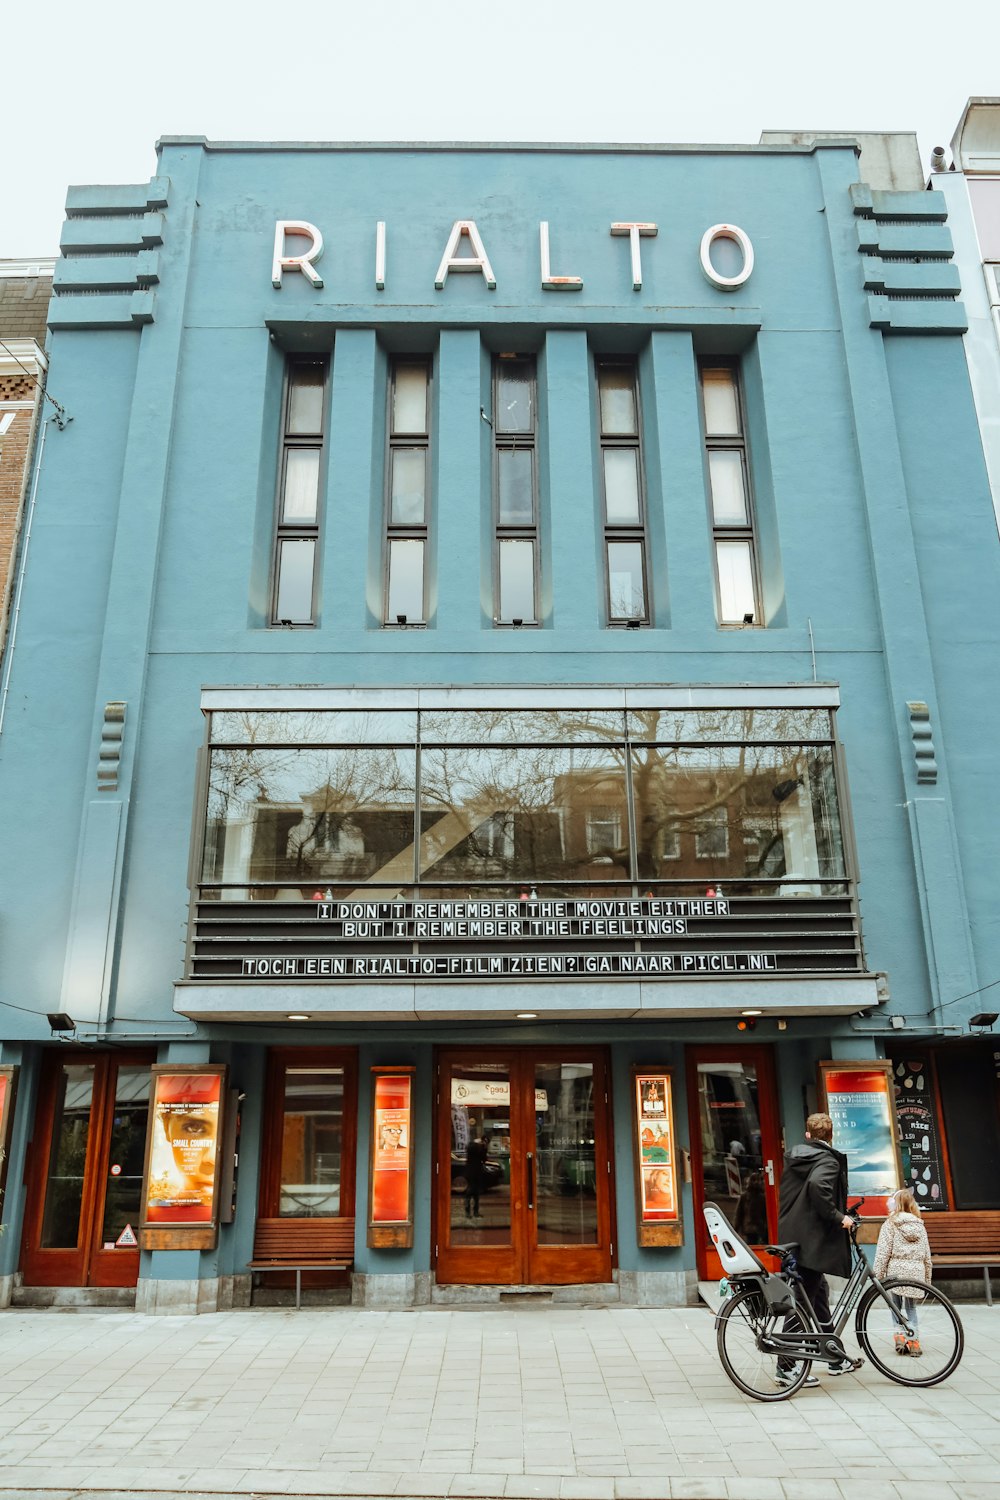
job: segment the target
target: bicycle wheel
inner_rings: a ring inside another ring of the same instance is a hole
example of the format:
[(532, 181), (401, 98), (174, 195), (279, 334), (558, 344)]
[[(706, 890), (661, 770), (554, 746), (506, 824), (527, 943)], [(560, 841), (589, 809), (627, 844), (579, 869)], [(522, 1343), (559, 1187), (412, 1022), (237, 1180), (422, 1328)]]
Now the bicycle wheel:
[(920, 1356), (896, 1353), (895, 1335), (903, 1331), (877, 1287), (872, 1285), (859, 1304), (856, 1317), (856, 1336), (867, 1357), (887, 1377), (903, 1385), (927, 1387), (946, 1379), (958, 1366), (964, 1350), (964, 1332), (956, 1310), (948, 1298), (933, 1286), (918, 1281), (910, 1282), (902, 1278), (891, 1278), (881, 1284), (894, 1298), (911, 1300), (916, 1317)]
[(777, 1355), (764, 1353), (758, 1346), (761, 1336), (774, 1331), (783, 1320), (771, 1314), (761, 1294), (755, 1290), (745, 1290), (727, 1301), (717, 1318), (717, 1344), (721, 1362), (728, 1377), (745, 1394), (759, 1401), (781, 1401), (793, 1395), (801, 1388), (811, 1369), (811, 1360), (796, 1360), (780, 1381)]

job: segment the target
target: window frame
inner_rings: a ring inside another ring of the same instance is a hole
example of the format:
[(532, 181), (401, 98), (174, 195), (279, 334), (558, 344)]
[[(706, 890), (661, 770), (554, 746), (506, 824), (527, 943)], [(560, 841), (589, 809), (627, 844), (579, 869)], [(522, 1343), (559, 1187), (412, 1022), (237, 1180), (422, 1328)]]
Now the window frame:
[[(492, 453), (491, 457), (493, 544), (492, 583), (495, 610), (493, 618), (494, 627), (502, 628), (536, 627), (540, 624), (539, 607), (541, 581), (538, 464), (538, 405), (537, 360), (533, 354), (498, 354), (493, 357), (491, 378), (492, 384)], [(532, 586), (533, 613), (531, 618), (511, 616), (506, 619), (502, 613), (501, 548), (506, 541), (530, 541), (533, 548)], [(500, 508), (500, 453), (521, 451), (531, 455), (531, 521), (526, 524), (502, 522)], [(530, 430), (511, 431), (501, 427), (499, 404), (500, 373), (503, 364), (521, 363), (530, 367), (532, 425)]]
[[(425, 628), (427, 624), (428, 579), (431, 530), (431, 427), (433, 362), (431, 356), (408, 355), (390, 358), (387, 387), (384, 493), (384, 523), (382, 579), (382, 623), (384, 628)], [(421, 613), (419, 619), (401, 618), (396, 614), (390, 614), (391, 561), (393, 541), (421, 541), (422, 547), (421, 594)], [(422, 523), (394, 522), (392, 518), (392, 492), (394, 453), (407, 449), (418, 449), (424, 452), (424, 509)], [(425, 425), (423, 432), (397, 433), (394, 429), (394, 397), (397, 371), (403, 368), (421, 368), (426, 374)]]
[[(602, 515), (602, 543), (606, 623), (609, 628), (639, 628), (651, 625), (650, 576), (647, 531), (647, 498), (642, 434), (643, 420), (637, 358), (599, 355), (595, 359), (595, 387)], [(609, 546), (615, 542), (639, 544), (644, 610), (638, 615), (616, 615), (613, 611), (610, 577)], [(638, 519), (634, 522), (610, 522), (608, 515), (608, 503), (604, 454), (607, 450), (634, 451), (637, 474)], [(634, 435), (604, 433), (601, 397), (601, 375), (603, 370), (628, 370), (631, 376), (635, 421)]]
[[(282, 389), (280, 445), (278, 458), (269, 586), (269, 629), (315, 629), (318, 622), (318, 579), (322, 528), (330, 364), (329, 356), (290, 355), (286, 358)], [(310, 601), (310, 618), (306, 620), (290, 620), (278, 613), (282, 553), (284, 542), (311, 541), (314, 549)], [(315, 522), (285, 522), (282, 518), (285, 499), (289, 453), (295, 451), (317, 451), (319, 455)], [(307, 434), (293, 433), (289, 431), (294, 369), (315, 366), (323, 371), (319, 432)]]
[[(698, 364), (698, 380), (701, 421), (705, 455), (706, 491), (712, 540), (712, 557), (717, 623), (721, 629), (764, 628), (761, 581), (759, 569), (756, 516), (750, 466), (745, 402), (740, 360), (701, 358)], [(752, 621), (723, 619), (721, 576), (719, 562), (719, 545), (726, 542), (739, 542), (748, 544), (754, 605)], [(747, 521), (737, 524), (721, 522), (716, 520), (711, 474), (711, 453), (721, 451), (737, 452), (740, 458)], [(739, 431), (737, 435), (713, 434), (708, 431), (704, 378), (707, 371), (726, 370), (732, 377)]]

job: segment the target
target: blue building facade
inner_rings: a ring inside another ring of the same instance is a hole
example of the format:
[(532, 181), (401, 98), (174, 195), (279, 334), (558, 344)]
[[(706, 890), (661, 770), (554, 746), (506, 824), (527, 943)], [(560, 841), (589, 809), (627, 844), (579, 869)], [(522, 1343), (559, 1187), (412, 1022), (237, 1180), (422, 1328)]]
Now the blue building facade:
[[(872, 187), (852, 139), (731, 148), (260, 145), (166, 138), (148, 185), (71, 188), (50, 316), (50, 379), (71, 422), (45, 429), (0, 723), (2, 827), (0, 1010), (7, 1149), (0, 1282), (4, 1298), (117, 1295), (147, 1310), (205, 1310), (288, 1294), (297, 1261), (309, 1289), (371, 1305), (498, 1296), (516, 1286), (635, 1303), (685, 1302), (714, 1271), (699, 1204), (714, 1197), (753, 1241), (773, 1238), (783, 1138), (794, 1144), (809, 1109), (829, 1102), (873, 1218), (900, 1171), (935, 1211), (1000, 1209), (997, 1067), (982, 1017), (1000, 962), (992, 873), (1000, 813), (990, 777), (1000, 709), (988, 690), (1000, 631), (996, 530), (961, 336), (966, 328), (942, 193)], [(862, 1114), (883, 1154), (866, 1164)]]

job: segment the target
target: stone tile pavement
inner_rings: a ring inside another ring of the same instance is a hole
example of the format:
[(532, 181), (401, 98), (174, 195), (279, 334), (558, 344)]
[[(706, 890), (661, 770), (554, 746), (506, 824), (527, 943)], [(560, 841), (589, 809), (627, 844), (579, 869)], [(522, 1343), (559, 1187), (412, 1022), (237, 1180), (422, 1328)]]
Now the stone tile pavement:
[(478, 1500), (951, 1500), (1000, 1500), (1000, 1308), (964, 1307), (967, 1347), (963, 1364), (949, 1382), (920, 1394), (893, 1384), (869, 1367), (773, 1407), (746, 1400), (729, 1384), (715, 1356), (713, 1316), (704, 1308), (654, 1310), (516, 1307), (494, 1309), (262, 1309), (196, 1317), (155, 1317), (115, 1312), (1, 1312), (0, 1324), (0, 1500), (64, 1500), (125, 1495), (246, 1496), (474, 1497)]

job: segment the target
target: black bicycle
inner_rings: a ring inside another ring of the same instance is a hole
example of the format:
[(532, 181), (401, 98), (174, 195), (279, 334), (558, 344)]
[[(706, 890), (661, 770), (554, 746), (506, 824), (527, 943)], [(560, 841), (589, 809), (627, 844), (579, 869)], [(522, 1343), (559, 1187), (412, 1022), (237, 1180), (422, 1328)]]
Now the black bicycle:
[(952, 1302), (933, 1285), (901, 1278), (877, 1279), (858, 1245), (856, 1232), (861, 1199), (850, 1205), (853, 1270), (832, 1311), (832, 1332), (821, 1329), (796, 1267), (797, 1244), (765, 1246), (765, 1252), (780, 1258), (781, 1273), (771, 1273), (735, 1232), (715, 1204), (705, 1204), (704, 1211), (712, 1240), (728, 1273), (730, 1295), (716, 1318), (717, 1343), (722, 1365), (730, 1379), (744, 1393), (760, 1401), (785, 1401), (804, 1386), (816, 1361), (838, 1374), (850, 1373), (864, 1362), (849, 1355), (841, 1338), (855, 1307), (855, 1334), (863, 1354), (888, 1378), (906, 1386), (928, 1387), (945, 1380), (957, 1367), (964, 1351), (964, 1331)]

